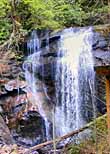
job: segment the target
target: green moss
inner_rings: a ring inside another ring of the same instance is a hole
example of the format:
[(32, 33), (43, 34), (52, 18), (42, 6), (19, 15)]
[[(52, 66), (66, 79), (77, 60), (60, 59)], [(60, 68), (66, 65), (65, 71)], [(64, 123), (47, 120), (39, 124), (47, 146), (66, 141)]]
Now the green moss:
[(100, 132), (105, 134), (106, 132), (107, 134), (107, 122), (106, 118), (107, 120), (107, 115), (106, 114), (102, 116), (97, 118), (97, 119), (90, 123), (89, 124), (91, 129), (92, 127), (92, 130), (96, 129), (96, 130), (99, 134)]
[(91, 136), (87, 139), (80, 141), (80, 144), (73, 144), (69, 145), (65, 151), (67, 152), (64, 154), (86, 154), (95, 153), (93, 152), (98, 151), (98, 154), (105, 150), (109, 150), (108, 147), (109, 149), (108, 145), (106, 137), (107, 139), (107, 117), (108, 116), (104, 115), (100, 117), (99, 117), (95, 120), (89, 123), (87, 126), (89, 126), (90, 129), (92, 133), (91, 132)]
[(67, 154), (79, 154), (80, 150), (80, 146), (76, 145), (72, 145), (74, 146), (70, 146), (70, 148), (68, 152), (70, 152)]

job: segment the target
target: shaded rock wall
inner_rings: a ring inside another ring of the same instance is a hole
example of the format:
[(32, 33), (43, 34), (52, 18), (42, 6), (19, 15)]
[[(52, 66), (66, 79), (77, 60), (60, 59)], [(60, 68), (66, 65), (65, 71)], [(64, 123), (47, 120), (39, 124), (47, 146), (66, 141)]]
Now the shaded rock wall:
[(95, 67), (104, 66), (110, 65), (110, 33), (108, 33), (105, 37), (105, 35), (98, 32), (96, 32), (95, 31), (94, 36), (93, 40), (94, 38), (93, 45), (93, 51), (92, 51), (93, 53), (95, 65)]

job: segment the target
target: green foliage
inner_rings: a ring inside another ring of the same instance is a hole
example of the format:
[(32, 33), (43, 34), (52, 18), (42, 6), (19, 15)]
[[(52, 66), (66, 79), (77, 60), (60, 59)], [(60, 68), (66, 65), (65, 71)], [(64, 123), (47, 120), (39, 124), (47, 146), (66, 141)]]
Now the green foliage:
[(110, 10), (107, 0), (97, 0), (99, 1), (94, 0), (90, 1), (86, 0), (0, 0), (0, 41), (6, 40), (9, 36), (13, 29), (12, 24), (13, 26), (12, 16), (11, 18), (12, 10), (12, 3), (16, 4), (15, 5), (14, 12), (15, 10), (14, 15), (17, 19), (17, 28), (22, 31), (28, 31), (34, 29), (51, 29), (53, 30), (66, 27), (75, 26), (81, 26), (101, 24), (105, 23), (107, 21), (107, 17), (108, 13)]
[(84, 17), (84, 12), (81, 7), (77, 4), (74, 5), (74, 6), (70, 4), (65, 4), (64, 2), (64, 4), (56, 6), (54, 11), (55, 13), (55, 20), (60, 22), (61, 25), (68, 26), (79, 25), (81, 24)]
[(8, 9), (10, 9), (9, 2), (8, 0), (1, 0), (0, 3), (0, 18), (5, 17), (6, 17), (6, 12), (7, 14)]
[(0, 20), (0, 41), (6, 40), (9, 36), (10, 34), (11, 25), (9, 21), (4, 19), (2, 20)]
[(8, 17), (10, 11), (10, 7), (9, 2), (8, 0), (1, 0), (0, 3), (0, 40), (2, 44), (2, 41), (8, 38), (10, 34), (11, 27), (11, 23), (9, 18)]
[(46, 28), (53, 28), (51, 29), (56, 28), (59, 26), (58, 21), (57, 23), (54, 19), (54, 15), (55, 16), (53, 12), (53, 4), (51, 0), (46, 1), (44, 0), (23, 0), (24, 6), (25, 4), (28, 8), (28, 17), (29, 15), (28, 21), (30, 25), (29, 29), (30, 27), (31, 29)]
[(97, 150), (101, 152), (98, 153), (102, 153), (104, 148), (105, 150), (107, 145), (108, 147), (107, 143), (108, 144), (106, 139), (107, 137), (107, 122), (106, 118), (107, 120), (107, 115), (102, 115), (104, 116), (99, 117), (88, 124), (89, 127), (91, 131), (91, 136), (87, 139), (84, 140), (83, 138), (82, 142), (81, 140), (79, 144), (73, 144), (69, 145), (67, 149), (66, 148), (67, 154), (79, 154), (82, 153), (80, 154), (84, 153), (82, 154), (86, 153), (84, 154), (89, 153), (94, 153), (94, 152), (96, 149), (96, 143), (97, 145)]
[(68, 152), (68, 154), (79, 154), (80, 152), (80, 146), (76, 145), (73, 145)]

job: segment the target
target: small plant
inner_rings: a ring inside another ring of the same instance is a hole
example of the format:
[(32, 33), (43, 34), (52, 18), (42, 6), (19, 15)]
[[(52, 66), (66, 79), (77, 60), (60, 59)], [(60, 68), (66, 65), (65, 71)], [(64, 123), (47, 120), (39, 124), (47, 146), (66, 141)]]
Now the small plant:
[(73, 147), (72, 145), (69, 151), (69, 154), (79, 154), (80, 152), (80, 146), (77, 145), (73, 145)]

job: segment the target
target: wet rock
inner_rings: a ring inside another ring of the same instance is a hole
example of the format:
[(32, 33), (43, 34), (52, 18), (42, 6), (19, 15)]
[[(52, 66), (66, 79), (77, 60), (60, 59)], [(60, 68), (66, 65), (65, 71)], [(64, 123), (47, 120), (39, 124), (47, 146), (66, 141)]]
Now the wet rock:
[(33, 146), (42, 142), (45, 140), (45, 125), (44, 125), (45, 123), (43, 119), (38, 112), (34, 111), (29, 111), (28, 114), (27, 112), (25, 116), (24, 114), (24, 116), (19, 122), (18, 127), (15, 131), (14, 129), (13, 136), (14, 138), (17, 143), (21, 145), (28, 146)]
[(25, 81), (16, 80), (13, 80), (9, 81), (9, 82), (5, 84), (5, 89), (8, 91), (14, 91), (12, 90), (17, 89), (21, 88), (21, 89), (26, 87), (27, 85)]
[(106, 38), (99, 33), (98, 32), (94, 32), (93, 39), (93, 43), (92, 41), (93, 45), (92, 45), (94, 50), (98, 48), (101, 49), (103, 49), (107, 47), (108, 46), (108, 42), (107, 38)]
[(43, 54), (42, 52), (41, 55), (43, 57), (62, 57), (66, 54), (62, 51), (58, 51), (54, 52), (48, 52)]
[(107, 47), (108, 43), (106, 39), (103, 37), (101, 38), (100, 39), (98, 45), (95, 47), (103, 49)]
[[(39, 53), (39, 54), (34, 55), (35, 59), (35, 63), (37, 62), (38, 64), (36, 68), (36, 76), (37, 76), (42, 80), (53, 80), (55, 79), (56, 61), (60, 61), (63, 56), (64, 58), (65, 53), (62, 51), (58, 49), (58, 43), (61, 33), (57, 34), (54, 34), (53, 37), (54, 39), (54, 35), (58, 36), (59, 34), (59, 38), (55, 37), (56, 39), (50, 43), (49, 42), (49, 47), (48, 49), (44, 46), (43, 49), (41, 45), (41, 49)], [(93, 40), (90, 41), (93, 41), (92, 47), (94, 59), (94, 64), (95, 66), (106, 65), (110, 65), (110, 54), (109, 56), (110, 50), (110, 41), (109, 36), (105, 36), (98, 32), (97, 33), (94, 29)], [(29, 70), (31, 71), (32, 69), (31, 64), (29, 64)], [(78, 28), (75, 29), (78, 30)], [(38, 58), (39, 56), (39, 60)]]
[(110, 51), (104, 51), (99, 49), (93, 52), (93, 54), (95, 63), (95, 67), (101, 66), (105, 66), (106, 64), (106, 66), (109, 65), (110, 65)]
[(47, 64), (42, 64), (37, 68), (36, 72), (36, 76), (40, 77), (39, 78), (39, 79), (46, 80), (55, 80), (55, 73), (56, 67), (55, 63), (49, 63)]
[[(34, 104), (30, 104), (33, 103), (33, 100), (31, 99), (26, 100), (28, 96), (30, 99), (30, 94), (21, 94), (23, 95), (14, 96), (10, 96), (3, 98), (2, 99), (0, 102), (1, 103), (3, 107), (3, 111), (4, 117), (7, 123), (7, 124), (11, 131), (11, 133), (17, 143), (18, 144), (28, 146), (32, 146), (39, 143), (43, 142), (45, 139), (45, 123), (43, 119), (39, 113), (36, 111), (38, 111), (35, 104)], [(50, 109), (47, 109), (46, 105), (47, 106), (45, 101), (48, 101), (46, 100), (42, 100), (46, 98), (42, 92), (38, 92), (39, 99), (42, 99), (41, 102), (43, 101), (43, 106), (50, 116)], [(42, 84), (40, 83), (39, 83), (40, 85)], [(35, 107), (33, 106), (34, 105), (35, 105)]]

